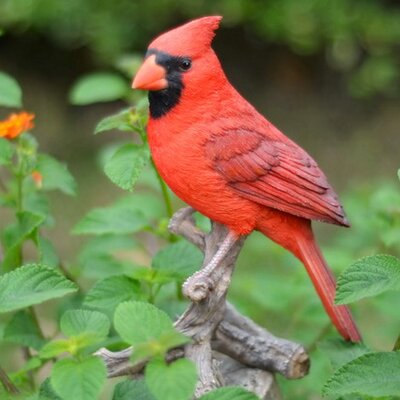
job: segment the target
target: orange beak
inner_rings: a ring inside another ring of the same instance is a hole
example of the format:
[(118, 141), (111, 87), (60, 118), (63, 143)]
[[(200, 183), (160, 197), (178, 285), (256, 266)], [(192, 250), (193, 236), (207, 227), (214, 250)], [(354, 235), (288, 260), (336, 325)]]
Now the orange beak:
[(166, 78), (166, 70), (161, 66), (156, 63), (156, 55), (154, 54), (148, 57), (144, 62), (134, 78), (132, 85), (132, 89), (137, 89), (155, 91), (164, 89), (168, 87), (168, 82)]

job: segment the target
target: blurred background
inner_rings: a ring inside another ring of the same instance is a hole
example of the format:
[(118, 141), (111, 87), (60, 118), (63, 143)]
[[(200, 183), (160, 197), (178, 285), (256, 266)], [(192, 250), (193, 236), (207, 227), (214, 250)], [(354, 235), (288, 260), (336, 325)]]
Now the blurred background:
[[(52, 234), (61, 255), (66, 258), (73, 258), (81, 240), (69, 236), (70, 229), (90, 207), (105, 205), (122, 194), (104, 175), (98, 165), (98, 153), (105, 146), (121, 139), (120, 133), (101, 136), (92, 136), (96, 122), (127, 105), (120, 100), (85, 106), (71, 105), (68, 99), (71, 88), (80, 77), (93, 72), (111, 72), (127, 78), (153, 37), (174, 26), (199, 16), (215, 14), (224, 15), (222, 26), (215, 39), (214, 46), (227, 75), (234, 85), (260, 112), (303, 147), (315, 158), (339, 193), (354, 228), (350, 230), (318, 225), (317, 229), (328, 259), (336, 271), (340, 272), (360, 256), (381, 252), (399, 253), (400, 193), (396, 172), (400, 165), (400, 86), (400, 3), (396, 1), (372, 0), (357, 2), (349, 0), (205, 0), (201, 1), (169, 0), (142, 1), (138, 0), (0, 0), (0, 69), (15, 77), (24, 89), (24, 108), (37, 114), (35, 133), (42, 150), (66, 162), (79, 183), (79, 196), (73, 200), (54, 196), (53, 207), (57, 222)], [(315, 350), (316, 341), (328, 322), (303, 271), (292, 257), (255, 234), (247, 243), (233, 283), (231, 297), (240, 309), (279, 335), (302, 341), (314, 350), (312, 375), (301, 382), (282, 382), (283, 389), (290, 399), (318, 399), (320, 387), (329, 372), (327, 360)], [(369, 346), (380, 349), (390, 348), (399, 331), (398, 298), (386, 294), (373, 302), (365, 300), (354, 308)], [(7, 116), (3, 108), (0, 118)]]

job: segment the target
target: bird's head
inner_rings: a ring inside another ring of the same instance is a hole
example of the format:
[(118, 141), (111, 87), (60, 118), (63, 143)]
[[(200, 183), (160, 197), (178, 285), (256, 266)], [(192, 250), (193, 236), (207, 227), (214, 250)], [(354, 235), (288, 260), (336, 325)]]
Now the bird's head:
[(183, 89), (195, 90), (204, 85), (219, 67), (219, 62), (211, 47), (211, 43), (219, 26), (222, 16), (208, 16), (197, 19), (164, 33), (150, 43), (144, 61), (133, 80), (132, 87), (135, 89), (148, 90), (150, 99), (150, 110), (153, 117), (162, 116), (171, 108), (179, 103)]

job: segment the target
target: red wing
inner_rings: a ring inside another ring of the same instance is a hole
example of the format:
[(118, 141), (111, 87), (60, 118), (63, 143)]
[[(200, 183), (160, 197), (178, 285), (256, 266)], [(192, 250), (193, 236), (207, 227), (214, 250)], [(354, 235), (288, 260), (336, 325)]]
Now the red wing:
[(206, 153), (211, 159), (214, 167), (226, 180), (229, 186), (242, 196), (263, 205), (305, 218), (318, 220), (343, 225), (348, 225), (343, 209), (325, 176), (316, 163), (305, 151), (291, 141), (283, 142), (278, 139), (267, 138), (261, 133), (244, 129), (237, 130), (227, 130), (219, 134), (212, 135), (206, 145)]

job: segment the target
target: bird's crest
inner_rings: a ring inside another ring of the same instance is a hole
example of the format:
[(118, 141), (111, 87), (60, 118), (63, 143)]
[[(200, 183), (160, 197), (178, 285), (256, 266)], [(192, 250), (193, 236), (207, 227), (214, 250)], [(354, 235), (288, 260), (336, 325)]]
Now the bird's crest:
[(212, 41), (219, 26), (222, 16), (208, 16), (206, 17), (198, 18), (176, 28), (166, 32), (156, 38), (149, 46), (150, 48), (165, 52), (175, 56), (181, 56), (185, 55), (195, 57), (200, 55), (209, 49)]

